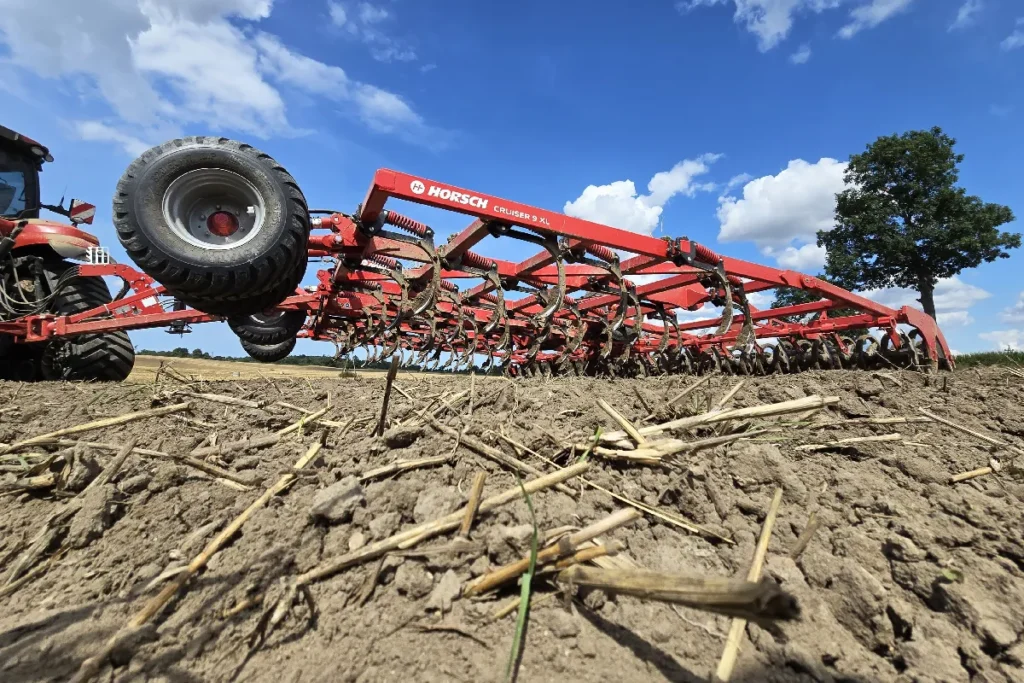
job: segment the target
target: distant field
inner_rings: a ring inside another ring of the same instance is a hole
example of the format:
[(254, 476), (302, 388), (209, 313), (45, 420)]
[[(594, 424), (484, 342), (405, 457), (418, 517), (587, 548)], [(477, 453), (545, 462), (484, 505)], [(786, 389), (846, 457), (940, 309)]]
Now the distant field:
[[(341, 369), (322, 366), (306, 366), (279, 364), (269, 364), (139, 355), (136, 359), (134, 368), (127, 381), (141, 383), (152, 382), (161, 366), (168, 367), (189, 378), (208, 380), (243, 380), (260, 379), (266, 377), (289, 377), (328, 378), (335, 379), (341, 376)], [(373, 370), (360, 372), (378, 372)]]
[(1006, 351), (984, 352), (978, 352), (958, 355), (955, 360), (958, 368), (964, 368), (995, 365), (1024, 368), (1024, 351), (1020, 351), (1004, 350)]

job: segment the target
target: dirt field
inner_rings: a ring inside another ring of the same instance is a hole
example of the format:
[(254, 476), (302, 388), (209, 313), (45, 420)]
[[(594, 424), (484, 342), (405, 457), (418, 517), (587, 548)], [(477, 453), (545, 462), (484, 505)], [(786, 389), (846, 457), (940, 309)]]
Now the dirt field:
[[(476, 516), (468, 540), (457, 541), (457, 530), (421, 535), (377, 559), (370, 552), (380, 540), (463, 509), (477, 472), (487, 471), (484, 497), (518, 489), (511, 472), (465, 446), (480, 443), (547, 473), (580, 457), (559, 446), (620, 428), (595, 403), (600, 398), (642, 427), (705, 411), (735, 385), (737, 378), (715, 377), (669, 408), (665, 401), (696, 381), (692, 376), (622, 381), (581, 379), (471, 382), (468, 377), (398, 376), (389, 411), (393, 425), (382, 439), (370, 436), (380, 410), (384, 376), (377, 374), (345, 379), (328, 373), (324, 378), (182, 383), (165, 377), (158, 383), (96, 386), (0, 384), (0, 443), (3, 506), (0, 528), (0, 681), (68, 680), (118, 632), (117, 646), (98, 662), (101, 681), (502, 681), (515, 630), (515, 611), (496, 619), (493, 613), (520, 594), (515, 579), (482, 599), (460, 596), (470, 581), (530, 551), (530, 512), (521, 497)], [(600, 563), (711, 577), (746, 577), (775, 489), (784, 489), (763, 572), (800, 603), (800, 619), (746, 626), (732, 681), (1024, 681), (1024, 474), (1014, 466), (1012, 448), (1024, 449), (1024, 380), (995, 367), (938, 376), (836, 372), (747, 380), (728, 407), (767, 405), (814, 395), (839, 399), (821, 412), (746, 419), (645, 436), (651, 443), (671, 436), (687, 442), (746, 429), (781, 428), (696, 453), (684, 450), (658, 464), (606, 460), (607, 451), (589, 454), (585, 480), (656, 511), (600, 537), (606, 548), (621, 542), (621, 553)], [(519, 681), (706, 681), (722, 655), (731, 619), (687, 607), (580, 589), (573, 600), (562, 599), (550, 573), (537, 576), (518, 672)], [(573, 478), (566, 489), (537, 491), (531, 498), (540, 532), (583, 527), (631, 505)], [(267, 500), (183, 587), (173, 592), (185, 565), (317, 444), (323, 432), (327, 440), (290, 486)], [(72, 425), (185, 402), (187, 409), (62, 437), (91, 443), (17, 442)], [(286, 429), (306, 411), (318, 411), (331, 401), (323, 423), (306, 424), (265, 447), (233, 451), (225, 444)], [(1001, 447), (935, 422), (871, 424), (863, 418), (921, 417), (920, 407), (1011, 446)], [(384, 477), (370, 472), (386, 464), (440, 456), (449, 459)], [(353, 551), (369, 557), (320, 580), (308, 578)], [(796, 561), (790, 556), (812, 513), (820, 525)], [(952, 485), (950, 476), (987, 466), (994, 457), (1002, 470)], [(805, 449), (800, 446), (899, 433), (891, 439)], [(427, 406), (447, 432), (416, 422)], [(226, 405), (202, 394), (227, 395), (250, 403)], [(195, 464), (247, 483), (247, 487), (201, 472)], [(151, 620), (136, 618), (146, 605), (160, 606)], [(152, 602), (162, 589), (176, 596), (164, 605)], [(517, 450), (494, 433), (501, 432), (522, 446)], [(659, 411), (649, 422), (643, 401)]]
[(337, 378), (340, 372), (338, 368), (318, 366), (306, 366), (279, 364), (268, 364), (183, 358), (179, 358), (139, 355), (136, 359), (134, 368), (127, 381), (135, 383), (152, 383), (161, 367), (170, 368), (188, 378), (193, 378), (204, 381), (274, 378), (289, 377), (304, 377), (326, 379)]

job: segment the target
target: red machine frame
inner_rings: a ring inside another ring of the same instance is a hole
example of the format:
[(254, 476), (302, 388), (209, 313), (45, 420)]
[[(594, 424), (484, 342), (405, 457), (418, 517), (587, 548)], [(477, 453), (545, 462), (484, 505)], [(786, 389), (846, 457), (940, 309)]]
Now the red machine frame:
[[(416, 176), (382, 168), (378, 172), (355, 215), (336, 213), (313, 218), (307, 255), (330, 260), (333, 267), (317, 271), (317, 285), (296, 291), (277, 307), (307, 311), (308, 321), (297, 336), (335, 342), (341, 354), (358, 347), (381, 347), (381, 357), (405, 348), (419, 354), (422, 363), (431, 352), (467, 359), (480, 352), (508, 367), (628, 356), (648, 363), (654, 355), (679, 352), (723, 358), (748, 357), (755, 366), (765, 351), (757, 340), (786, 339), (789, 348), (803, 341), (815, 348), (815, 367), (839, 366), (837, 355), (848, 363), (863, 344), (847, 336), (857, 329), (880, 328), (887, 349), (914, 347), (914, 357), (951, 367), (954, 359), (934, 319), (909, 306), (895, 310), (810, 276), (722, 256), (689, 238), (663, 239), (637, 234)], [(127, 264), (81, 264), (81, 275), (120, 277), (131, 293), (110, 304), (70, 316), (38, 315), (0, 324), (0, 331), (23, 343), (79, 334), (208, 322), (221, 319), (192, 309), (167, 310), (163, 287)], [(437, 249), (429, 226), (384, 208), (393, 198), (468, 215), (475, 220)], [(489, 257), (472, 250), (488, 236), (515, 238), (541, 245), (542, 251), (520, 263)], [(819, 294), (822, 300), (777, 309), (759, 310), (747, 301), (746, 294), (787, 286)], [(721, 317), (677, 324), (676, 310), (695, 311), (709, 301), (723, 308)], [(629, 277), (653, 275), (661, 279), (634, 287)], [(482, 278), (482, 282), (461, 292), (455, 280)], [(833, 309), (855, 309), (857, 314), (830, 318)], [(514, 300), (504, 298), (510, 290), (525, 290), (527, 295)], [(915, 328), (909, 336), (899, 330), (900, 324)], [(814, 317), (793, 323), (791, 316)], [(768, 356), (777, 360), (777, 347)]]

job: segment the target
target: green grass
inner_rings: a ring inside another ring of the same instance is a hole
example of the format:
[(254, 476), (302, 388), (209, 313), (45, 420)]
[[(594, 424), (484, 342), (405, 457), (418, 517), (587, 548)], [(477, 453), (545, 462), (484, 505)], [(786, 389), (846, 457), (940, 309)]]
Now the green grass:
[(527, 492), (520, 477), (516, 471), (516, 480), (522, 492), (530, 514), (532, 530), (530, 557), (528, 568), (521, 578), (521, 587), (520, 600), (514, 636), (505, 674), (505, 682), (508, 683), (515, 679), (516, 670), (522, 645), (530, 603), (533, 577), (536, 569), (538, 546), (538, 530), (536, 518), (531, 498)]
[(956, 356), (955, 360), (957, 369), (987, 366), (1004, 366), (1024, 368), (1024, 351), (1016, 351), (1006, 350), (1004, 351), (980, 352), (963, 354)]
[(593, 438), (588, 444), (586, 449), (582, 455), (578, 458), (577, 463), (586, 461), (591, 453), (594, 447), (600, 443), (602, 429), (599, 425)]

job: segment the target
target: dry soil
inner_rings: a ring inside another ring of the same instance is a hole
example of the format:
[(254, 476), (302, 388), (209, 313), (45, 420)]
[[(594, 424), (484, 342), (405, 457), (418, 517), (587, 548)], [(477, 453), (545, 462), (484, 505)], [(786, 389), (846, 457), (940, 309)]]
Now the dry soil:
[[(626, 544), (621, 556), (645, 569), (715, 576), (745, 576), (773, 491), (784, 493), (764, 572), (800, 600), (801, 619), (764, 628), (748, 624), (733, 681), (1024, 681), (1024, 477), (1007, 450), (936, 423), (873, 425), (851, 419), (918, 415), (922, 407), (1012, 446), (1024, 448), (1024, 381), (995, 368), (936, 375), (828, 371), (748, 380), (732, 402), (738, 408), (814, 395), (839, 397), (839, 403), (809, 420), (841, 423), (828, 427), (786, 422), (784, 430), (684, 457), (672, 467), (652, 468), (592, 459), (591, 480), (617, 493), (686, 518), (734, 543), (686, 532), (649, 515), (609, 536)], [(430, 428), (394, 428), (382, 439), (370, 435), (381, 406), (382, 374), (342, 378), (337, 373), (312, 379), (258, 377), (252, 381), (103, 385), (0, 383), (0, 441), (6, 444), (69, 426), (189, 399), (191, 410), (67, 437), (185, 455), (215, 432), (218, 444), (281, 430), (302, 415), (279, 401), (312, 411), (332, 402), (326, 420), (356, 427), (327, 429), (326, 446), (292, 486), (261, 509), (139, 636), (117, 649), (98, 677), (104, 681), (484, 681), (504, 679), (516, 616), (492, 619), (493, 611), (519, 594), (515, 584), (483, 601), (457, 597), (465, 582), (527, 551), (530, 513), (521, 499), (479, 518), (460, 552), (417, 552), (451, 546), (453, 532), (310, 585), (315, 614), (302, 596), (256, 649), (249, 647), (266, 609), (285, 591), (289, 578), (353, 549), (461, 508), (477, 471), (488, 471), (485, 496), (516, 486), (514, 475)], [(85, 445), (32, 447), (0, 459), (0, 587), (26, 568), (30, 576), (0, 589), (0, 680), (8, 682), (66, 680), (163, 586), (158, 576), (190, 561), (221, 526), (248, 506), (320, 436), (321, 426), (307, 425), (270, 447), (215, 456), (209, 461), (259, 484), (241, 491), (188, 466), (158, 456), (131, 454), (111, 481), (84, 488), (115, 460), (116, 452)], [(730, 619), (685, 608), (592, 592), (567, 602), (538, 578), (518, 675), (519, 681), (706, 681), (721, 656)], [(664, 402), (696, 379), (670, 377), (641, 380), (506, 380), (477, 377), (471, 417), (464, 402), (446, 423), (511, 455), (518, 455), (493, 433), (499, 430), (545, 458), (567, 459), (558, 443), (586, 440), (598, 427), (617, 428), (594, 403), (599, 396), (637, 423), (654, 407), (662, 418), (702, 411), (735, 384), (736, 378), (716, 377), (669, 410)], [(539, 529), (586, 525), (624, 505), (575, 481), (572, 494), (548, 490), (533, 497)], [(470, 378), (400, 374), (390, 408), (392, 422), (405, 422), (443, 393), (469, 390)], [(347, 478), (393, 462), (448, 454), (447, 462), (350, 487)], [(803, 452), (796, 446), (898, 432), (901, 439)], [(350, 495), (324, 518), (311, 514), (327, 487), (342, 481)], [(813, 511), (821, 526), (796, 562), (788, 556)], [(260, 403), (257, 409), (169, 393), (175, 390), (227, 395)], [(18, 569), (41, 530), (60, 512), (43, 554)], [(950, 476), (987, 465), (995, 457), (1002, 470), (955, 485)], [(26, 492), (26, 467), (43, 461), (33, 472), (37, 488)], [(545, 471), (552, 467), (526, 451), (518, 456)]]

